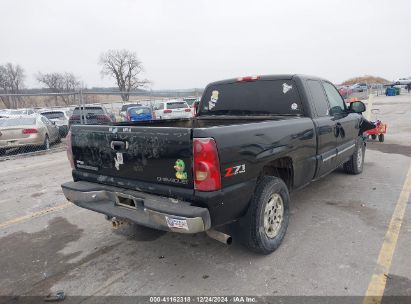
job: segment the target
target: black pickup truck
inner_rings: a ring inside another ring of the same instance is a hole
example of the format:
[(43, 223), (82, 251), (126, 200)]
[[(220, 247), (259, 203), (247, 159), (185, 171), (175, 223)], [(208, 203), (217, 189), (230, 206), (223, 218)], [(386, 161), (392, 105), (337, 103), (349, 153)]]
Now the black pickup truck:
[(363, 169), (365, 143), (362, 138), (362, 132), (371, 127), (360, 113), (366, 110), (362, 102), (351, 103), (349, 109), (333, 84), (321, 78), (298, 75), (274, 75), (245, 77), (215, 82), (207, 85), (198, 107), (197, 116), (192, 119), (164, 120), (116, 123), (111, 125), (73, 125), (69, 137), (68, 155), (73, 169), (72, 174), (74, 181), (63, 184), (62, 189), (67, 199), (77, 205), (103, 214), (114, 223), (130, 222), (162, 230), (184, 233), (196, 233), (204, 231), (214, 238), (227, 242), (231, 240), (228, 234), (222, 234), (221, 228), (230, 227), (230, 231), (251, 249), (266, 254), (274, 251), (280, 244), (285, 234), (289, 219), (289, 192), (298, 189), (331, 172), (341, 165), (348, 174), (360, 174)]

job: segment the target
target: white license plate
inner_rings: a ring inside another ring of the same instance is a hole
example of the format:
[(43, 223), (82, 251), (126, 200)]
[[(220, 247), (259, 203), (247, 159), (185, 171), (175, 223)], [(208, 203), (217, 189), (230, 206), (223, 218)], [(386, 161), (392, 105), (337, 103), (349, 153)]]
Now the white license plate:
[(173, 228), (189, 230), (188, 226), (187, 221), (182, 219), (178, 219), (172, 218), (165, 216), (167, 223), (168, 227)]

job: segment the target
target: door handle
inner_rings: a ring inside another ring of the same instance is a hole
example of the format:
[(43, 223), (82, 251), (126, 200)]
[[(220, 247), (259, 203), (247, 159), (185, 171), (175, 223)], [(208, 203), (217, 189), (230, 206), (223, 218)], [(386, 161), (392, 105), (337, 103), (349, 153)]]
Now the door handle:
[(112, 147), (110, 148), (116, 151), (125, 150), (129, 149), (128, 148), (128, 142), (126, 141), (127, 142), (119, 141), (112, 141), (110, 145)]
[(338, 137), (340, 135), (341, 125), (342, 124), (338, 123), (334, 126), (334, 133), (335, 137)]
[(343, 138), (345, 137), (345, 133), (344, 129), (341, 124), (342, 123), (338, 123), (335, 125), (334, 132), (335, 137), (341, 136), (339, 137)]

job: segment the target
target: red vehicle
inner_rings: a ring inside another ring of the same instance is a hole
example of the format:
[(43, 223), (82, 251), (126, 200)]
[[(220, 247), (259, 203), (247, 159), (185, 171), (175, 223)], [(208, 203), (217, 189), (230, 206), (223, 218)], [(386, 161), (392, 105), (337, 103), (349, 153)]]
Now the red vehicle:
[(343, 86), (338, 89), (338, 90), (340, 94), (343, 98), (347, 98), (352, 94), (352, 90), (350, 87), (346, 86)]
[[(387, 129), (387, 124), (382, 123), (381, 121), (377, 119), (377, 116), (376, 119), (374, 122), (374, 123), (376, 127), (373, 129), (366, 131), (365, 134), (367, 137), (371, 136), (371, 137), (374, 141), (377, 137), (378, 135), (378, 139), (380, 142), (384, 142), (384, 137), (386, 133)], [(370, 111), (376, 116), (379, 111), (379, 109), (374, 109)]]

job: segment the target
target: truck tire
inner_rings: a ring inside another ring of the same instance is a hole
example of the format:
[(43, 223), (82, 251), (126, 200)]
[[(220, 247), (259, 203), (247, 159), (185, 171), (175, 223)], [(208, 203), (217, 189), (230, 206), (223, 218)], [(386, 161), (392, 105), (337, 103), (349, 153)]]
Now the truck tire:
[(354, 175), (362, 173), (363, 169), (364, 160), (365, 152), (365, 146), (363, 142), (360, 140), (357, 144), (354, 154), (351, 156), (350, 160), (343, 164), (343, 166), (345, 173)]
[(286, 185), (280, 178), (268, 176), (264, 176), (258, 183), (247, 213), (242, 224), (242, 241), (249, 249), (262, 254), (269, 254), (275, 251), (280, 245), (285, 235), (288, 226), (289, 216), (289, 201), (290, 201), (288, 189)]
[(384, 134), (381, 134), (377, 137), (379, 138), (379, 142), (384, 142)]
[(374, 141), (377, 137), (375, 134), (372, 134), (371, 137)]

